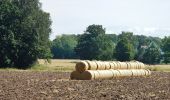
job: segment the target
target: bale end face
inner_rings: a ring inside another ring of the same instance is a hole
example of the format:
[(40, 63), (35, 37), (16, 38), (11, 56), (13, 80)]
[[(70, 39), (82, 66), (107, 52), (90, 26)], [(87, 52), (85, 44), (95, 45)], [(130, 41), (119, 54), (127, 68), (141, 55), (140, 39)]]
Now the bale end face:
[(80, 72), (81, 73), (85, 71), (86, 69), (87, 71), (89, 67), (87, 62), (85, 61), (80, 61), (82, 62), (78, 62), (75, 67), (76, 71)]
[(84, 71), (81, 76), (81, 80), (93, 80), (95, 77), (94, 72), (89, 70), (85, 71)]
[(73, 71), (70, 75), (70, 79), (73, 80), (79, 80), (81, 77), (81, 73), (77, 72), (78, 71)]

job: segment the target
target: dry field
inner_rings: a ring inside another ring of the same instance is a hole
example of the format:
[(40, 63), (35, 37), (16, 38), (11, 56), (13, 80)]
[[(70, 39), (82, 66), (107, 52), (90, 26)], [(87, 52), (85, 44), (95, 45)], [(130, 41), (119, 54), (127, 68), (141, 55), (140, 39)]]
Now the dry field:
[(166, 72), (153, 72), (151, 76), (149, 77), (145, 77), (123, 78), (108, 80), (97, 80), (85, 81), (69, 80), (69, 77), (70, 73), (68, 72), (38, 72), (32, 71), (34, 72), (28, 71), (0, 71), (0, 100), (71, 100), (106, 100), (159, 100), (170, 100), (170, 73)]
[(57, 72), (55, 71), (60, 72), (70, 72), (74, 70), (76, 62), (80, 61), (78, 60), (69, 60), (63, 59), (65, 60), (59, 59), (55, 60), (51, 60), (49, 64), (47, 61), (46, 61), (42, 59), (38, 60), (38, 65), (36, 65), (31, 69), (29, 70), (38, 71), (53, 71)]
[(148, 68), (153, 71), (159, 71), (166, 72), (170, 72), (170, 65), (150, 65)]
[[(81, 99), (88, 100), (144, 100), (170, 100), (170, 72), (161, 72), (164, 71), (169, 71), (169, 65), (155, 65), (157, 71), (153, 71), (151, 76), (147, 77), (138, 77), (122, 78), (107, 80), (95, 80), (85, 81), (71, 80), (69, 79), (71, 70), (74, 70), (75, 63), (79, 60), (51, 60), (51, 64), (42, 62), (41, 60), (41, 64), (34, 67), (25, 71), (13, 69), (4, 69), (0, 71), (0, 100), (71, 100), (83, 100)], [(160, 73), (159, 70), (158, 68), (162, 68)], [(153, 69), (153, 66), (148, 67)]]
[[(32, 68), (31, 70), (42, 71), (53, 71), (66, 72), (70, 72), (74, 70), (76, 62), (81, 61), (79, 60), (69, 60), (65, 59), (63, 60), (61, 59), (51, 60), (51, 63), (46, 63), (45, 60), (41, 60), (43, 59), (39, 60), (39, 64), (41, 65), (38, 65)], [(149, 66), (148, 64), (148, 69), (151, 69), (153, 71), (157, 71), (170, 72), (170, 65), (151, 65)]]

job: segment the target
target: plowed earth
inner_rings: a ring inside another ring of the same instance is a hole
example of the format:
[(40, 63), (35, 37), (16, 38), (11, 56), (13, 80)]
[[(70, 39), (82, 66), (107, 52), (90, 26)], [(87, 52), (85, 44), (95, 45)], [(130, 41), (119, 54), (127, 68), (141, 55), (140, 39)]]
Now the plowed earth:
[(143, 99), (147, 100), (149, 99), (166, 100), (170, 100), (170, 73), (157, 72), (153, 72), (151, 76), (149, 77), (126, 78), (122, 78), (109, 80), (97, 80), (85, 81), (69, 80), (69, 77), (70, 73), (47, 72), (32, 72), (24, 71), (18, 72), (12, 71), (14, 72), (6, 71), (0, 71), (0, 99), (5, 100), (60, 100), (65, 100), (69, 99), (74, 100), (80, 100), (84, 99), (84, 100), (88, 99), (89, 100), (93, 99), (106, 100), (116, 100), (120, 99), (131, 100), (139, 100)]

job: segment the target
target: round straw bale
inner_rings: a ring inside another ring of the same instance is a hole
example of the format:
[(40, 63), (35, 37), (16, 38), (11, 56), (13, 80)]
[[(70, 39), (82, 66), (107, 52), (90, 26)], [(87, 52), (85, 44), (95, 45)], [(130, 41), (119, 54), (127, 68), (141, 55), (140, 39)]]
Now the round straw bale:
[(110, 66), (110, 69), (114, 69), (115, 65), (111, 62), (109, 62)]
[(143, 69), (141, 69), (142, 76), (145, 76), (145, 70)]
[(102, 61), (102, 70), (106, 70), (106, 66), (105, 62)]
[(121, 69), (128, 69), (128, 67), (127, 63), (123, 62), (119, 62), (121, 66), (120, 70)]
[(105, 68), (106, 70), (111, 69), (111, 67), (109, 63), (110, 62), (104, 62), (105, 64)]
[(89, 67), (88, 68), (89, 71), (93, 65), (92, 65), (91, 61), (87, 60), (89, 61), (85, 61), (87, 62)]
[(138, 74), (137, 76), (142, 76), (142, 71), (140, 70), (136, 70)]
[(143, 69), (138, 70), (140, 71), (140, 76), (147, 76), (145, 74), (145, 70)]
[(100, 70), (102, 65), (100, 61), (95, 61), (97, 65), (97, 70)]
[(123, 77), (133, 76), (132, 75), (132, 71), (130, 70), (117, 70), (120, 72), (120, 76)]
[(114, 64), (114, 68), (112, 69), (116, 69), (114, 70), (118, 69), (118, 66), (116, 62), (111, 62)]
[(80, 79), (81, 75), (82, 74), (76, 71), (73, 71), (70, 75), (70, 79), (73, 79), (71, 80), (76, 79), (76, 80)]
[(131, 66), (131, 69), (137, 69), (137, 64), (134, 62), (130, 62)]
[(81, 61), (77, 63), (75, 67), (76, 71), (80, 72), (80, 73), (84, 72), (84, 71), (89, 69), (89, 66), (87, 62), (85, 61)]
[(129, 66), (130, 64), (129, 69), (134, 69), (134, 65), (133, 62), (129, 62)]
[(98, 62), (100, 65), (101, 66), (97, 68), (100, 70), (105, 70), (105, 63), (100, 61)]
[(117, 63), (117, 69), (121, 69), (121, 65), (119, 61), (115, 62)]
[(146, 77), (148, 73), (148, 71), (146, 70), (144, 70), (145, 74)]
[(113, 76), (113, 78), (116, 78), (121, 76), (119, 71), (117, 70), (115, 70), (111, 69)]
[(146, 68), (144, 63), (140, 62), (141, 68), (141, 69), (145, 69)]
[(126, 62), (127, 66), (127, 69), (131, 69), (131, 64), (128, 62)]
[(120, 68), (120, 64), (116, 61), (113, 61), (115, 62), (112, 62), (115, 66), (114, 70), (115, 69), (116, 70)]
[(135, 60), (136, 66), (137, 64), (136, 69), (141, 69), (141, 67), (140, 62), (136, 61)]
[(112, 71), (108, 70), (100, 70), (98, 71), (100, 75), (100, 79), (110, 79), (114, 76), (113, 75)]
[(133, 66), (135, 66), (133, 62), (130, 62), (131, 68), (131, 69), (135, 69), (135, 67)]
[(97, 70), (93, 70), (94, 75), (94, 79), (99, 79), (100, 77), (100, 75), (98, 71)]
[(147, 73), (146, 77), (147, 76), (150, 76), (151, 75), (151, 71), (148, 69), (146, 69)]
[(96, 69), (95, 74), (95, 79), (100, 79), (100, 75), (101, 76), (98, 69), (97, 71)]
[(90, 70), (88, 70), (84, 71), (81, 75), (81, 80), (93, 80), (95, 77), (95, 75), (94, 71)]
[(145, 71), (145, 76), (148, 76), (149, 74), (149, 73), (146, 69)]
[(134, 69), (138, 69), (138, 63), (136, 62), (134, 62)]
[(147, 73), (145, 69), (143, 69), (144, 73), (145, 77)]
[(134, 62), (136, 66), (135, 70), (136, 69), (141, 69), (139, 68), (140, 66), (138, 62)]
[(99, 70), (101, 67), (102, 66), (100, 61), (95, 61), (95, 62), (97, 66), (97, 70)]
[(138, 71), (133, 69), (131, 70), (132, 74), (133, 78), (134, 77), (138, 76)]
[(87, 70), (97, 70), (97, 63), (96, 65), (95, 61), (87, 61), (89, 66), (89, 69)]

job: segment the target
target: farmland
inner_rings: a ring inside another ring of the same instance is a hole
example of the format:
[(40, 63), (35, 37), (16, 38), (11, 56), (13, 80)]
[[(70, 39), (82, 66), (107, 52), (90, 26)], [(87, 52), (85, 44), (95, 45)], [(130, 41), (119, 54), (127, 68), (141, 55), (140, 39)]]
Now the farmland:
[[(170, 2), (164, 2), (153, 0), (147, 2), (143, 0), (137, 2), (118, 0), (112, 1), (96, 0), (92, 1), (88, 0), (62, 0), (58, 1), (42, 0), (1, 0), (0, 3), (0, 100), (89, 100), (152, 100), (170, 100), (170, 40), (169, 17), (168, 13), (161, 13), (168, 11), (167, 7), (170, 7)], [(146, 7), (143, 9), (140, 7)]]
[(9, 100), (14, 99), (19, 99), (21, 100), (26, 99), (30, 99), (34, 100), (36, 99), (40, 100), (45, 99), (51, 99), (55, 100), (57, 99), (61, 100), (66, 99), (99, 99), (114, 99), (112, 100), (121, 99), (156, 99), (161, 100), (165, 99), (166, 100), (170, 99), (170, 94), (169, 96), (170, 90), (170, 73), (157, 72), (153, 72), (152, 76), (148, 77), (130, 78), (124, 78), (109, 80), (99, 80), (83, 81), (69, 80), (69, 72), (57, 72), (59, 73), (53, 72), (40, 72), (20, 71), (22, 72), (16, 71), (1, 71), (0, 76), (0, 99), (5, 99)]
[[(66, 72), (70, 72), (74, 70), (76, 62), (80, 61), (81, 60), (76, 60), (72, 59), (74, 60), (70, 60), (64, 59), (65, 60), (59, 59), (55, 60), (51, 60), (51, 63), (48, 63), (41, 59), (40, 61), (39, 59), (39, 64), (41, 65), (36, 65), (32, 68), (29, 70), (36, 71), (57, 71), (62, 72), (60, 71), (64, 72), (62, 71)], [(153, 71), (157, 71), (170, 72), (170, 65), (147, 65), (147, 68)]]
[[(170, 73), (168, 72), (163, 72), (162, 73), (163, 69), (161, 69), (161, 72), (157, 71), (153, 71), (151, 76), (147, 77), (124, 78), (120, 78), (109, 80), (97, 80), (85, 81), (71, 80), (69, 79), (70, 73), (74, 69), (75, 63), (78, 60), (53, 60), (52, 59), (51, 64), (45, 63), (44, 65), (42, 60), (41, 65), (37, 65), (31, 69), (25, 70), (26, 71), (21, 70), (11, 69), (1, 69), (0, 74), (0, 99), (36, 99), (50, 99), (54, 100), (59, 99), (59, 100), (68, 99), (97, 99), (101, 100), (106, 99), (110, 99), (114, 100), (119, 99), (155, 99), (160, 100), (164, 99), (166, 100), (170, 99)], [(169, 66), (164, 66), (163, 68), (167, 70)], [(158, 65), (156, 66), (159, 68), (162, 66)]]

